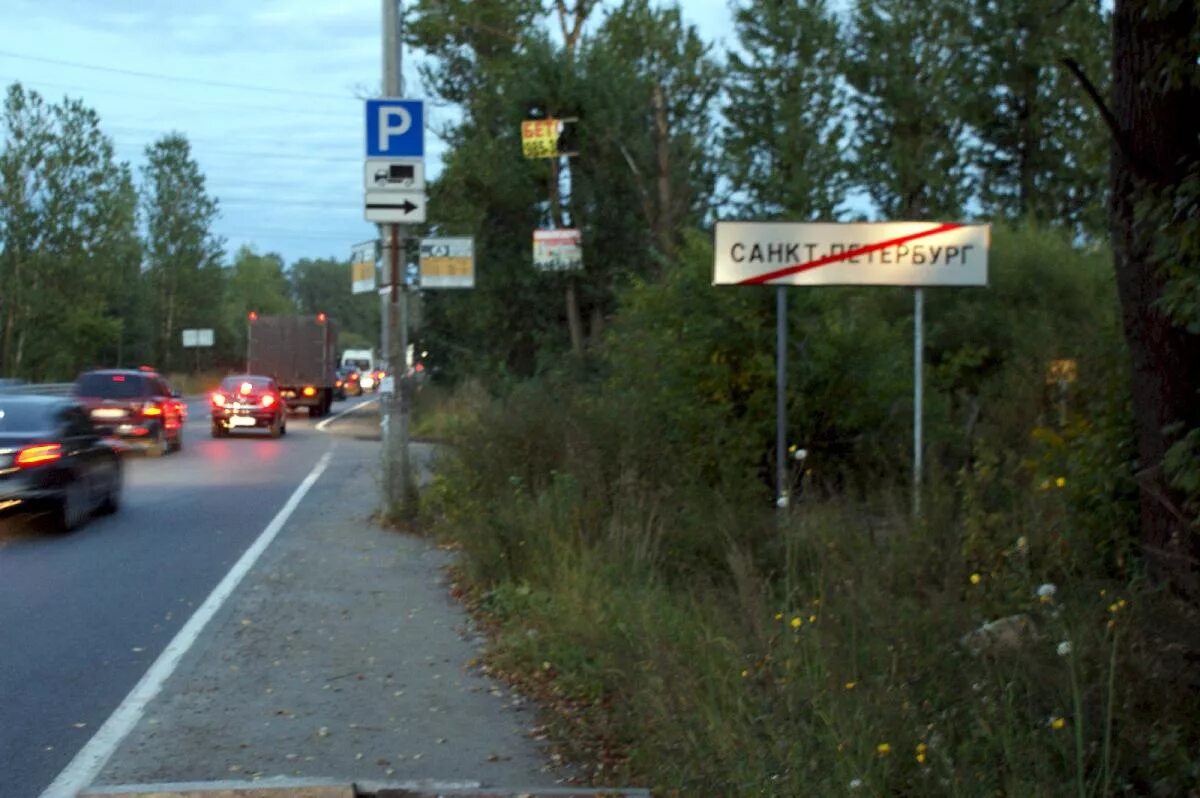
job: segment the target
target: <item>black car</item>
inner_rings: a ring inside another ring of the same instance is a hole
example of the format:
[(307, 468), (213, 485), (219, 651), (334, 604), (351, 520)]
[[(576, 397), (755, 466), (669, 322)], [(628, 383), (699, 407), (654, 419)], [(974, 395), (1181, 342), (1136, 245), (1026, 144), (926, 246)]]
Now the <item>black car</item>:
[(86, 407), (95, 426), (103, 433), (120, 439), (155, 456), (181, 449), (184, 402), (160, 375), (150, 369), (108, 369), (85, 372), (78, 377), (73, 389), (74, 396)]
[(212, 438), (224, 437), (234, 430), (266, 428), (274, 438), (286, 434), (287, 407), (274, 380), (269, 377), (257, 375), (237, 375), (226, 377), (217, 390), (211, 396), (212, 420)]
[(65, 531), (77, 527), (95, 512), (112, 513), (119, 508), (123, 482), (123, 469), (119, 444), (102, 437), (83, 406), (66, 397), (0, 394), (0, 515), (22, 512), (47, 513), (56, 528)]

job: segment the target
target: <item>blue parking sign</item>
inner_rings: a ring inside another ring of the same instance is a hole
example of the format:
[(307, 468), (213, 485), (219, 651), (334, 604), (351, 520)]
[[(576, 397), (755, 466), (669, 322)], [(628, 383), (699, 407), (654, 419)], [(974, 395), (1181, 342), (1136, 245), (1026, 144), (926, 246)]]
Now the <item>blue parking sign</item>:
[(366, 157), (389, 157), (424, 158), (424, 126), (423, 101), (392, 98), (366, 100)]

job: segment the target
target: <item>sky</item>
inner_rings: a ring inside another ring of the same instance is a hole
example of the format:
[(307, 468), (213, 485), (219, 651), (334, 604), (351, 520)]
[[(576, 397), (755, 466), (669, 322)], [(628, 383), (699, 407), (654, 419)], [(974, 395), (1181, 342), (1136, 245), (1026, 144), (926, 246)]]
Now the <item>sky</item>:
[[(99, 112), (102, 128), (115, 142), (118, 158), (140, 169), (146, 146), (170, 131), (184, 133), (222, 211), (215, 228), (231, 254), (246, 243), (260, 252), (278, 252), (289, 264), (302, 257), (349, 257), (351, 244), (375, 237), (375, 227), (363, 220), (363, 98), (379, 92), (382, 54), (380, 0), (31, 0), (0, 0), (0, 86), (18, 81), (54, 102), (69, 95)], [(732, 25), (727, 0), (681, 0), (684, 15), (709, 40), (725, 44)], [(429, 178), (437, 177), (445, 147), (432, 130), (454, 119), (455, 109), (427, 105), (426, 167)], [(405, 96), (424, 98), (417, 67), (420, 54), (405, 53)]]

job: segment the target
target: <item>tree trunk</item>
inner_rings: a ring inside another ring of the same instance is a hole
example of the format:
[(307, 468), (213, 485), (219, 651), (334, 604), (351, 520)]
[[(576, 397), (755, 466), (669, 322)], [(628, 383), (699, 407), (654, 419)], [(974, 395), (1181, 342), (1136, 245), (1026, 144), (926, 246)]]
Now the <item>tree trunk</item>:
[(661, 254), (668, 259), (674, 255), (674, 243), (672, 201), (669, 152), (670, 132), (662, 86), (660, 82), (654, 86), (652, 100), (655, 122), (655, 143), (657, 166), (657, 188), (658, 210), (656, 220), (656, 232)]
[[(1183, 513), (1181, 496), (1169, 486), (1163, 468), (1164, 454), (1184, 429), (1200, 427), (1200, 336), (1190, 335), (1164, 314), (1159, 305), (1165, 282), (1156, 250), (1166, 232), (1145, 212), (1147, 207), (1161, 206), (1189, 167), (1200, 159), (1200, 95), (1186, 69), (1195, 69), (1194, 60), (1188, 65), (1187, 37), (1197, 28), (1197, 5), (1182, 1), (1169, 11), (1152, 11), (1140, 0), (1117, 0), (1113, 24), (1113, 85), (1112, 106), (1114, 125), (1110, 217), (1114, 261), (1125, 335), (1131, 353), (1133, 410), (1139, 462), (1141, 540), (1153, 573), (1191, 594), (1199, 588), (1200, 541)], [(1172, 57), (1185, 76), (1181, 82), (1164, 80), (1162, 72)]]

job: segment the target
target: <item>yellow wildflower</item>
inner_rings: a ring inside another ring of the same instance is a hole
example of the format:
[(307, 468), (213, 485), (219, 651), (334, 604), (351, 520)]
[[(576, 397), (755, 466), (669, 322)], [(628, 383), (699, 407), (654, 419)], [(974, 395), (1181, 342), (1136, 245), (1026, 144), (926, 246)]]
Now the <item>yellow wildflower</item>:
[(741, 677), (744, 678), (748, 677), (748, 670), (744, 668), (741, 672)]
[(817, 619), (817, 617), (814, 613), (813, 615), (810, 615), (808, 619), (810, 623), (815, 623)]
[(926, 753), (918, 753), (916, 756), (916, 761), (920, 764), (924, 764), (926, 760)]
[(1119, 604), (1115, 602), (1109, 605), (1108, 610), (1111, 613), (1116, 613), (1120, 609)]
[(1127, 603), (1125, 599), (1122, 599), (1117, 602), (1117, 605), (1118, 609), (1123, 609), (1126, 607)]
[(969, 578), (972, 585), (978, 585), (981, 583), (982, 579), (981, 575), (977, 573), (972, 573)]
[(793, 629), (799, 629), (803, 622), (801, 618), (797, 616), (791, 619), (790, 624)]
[(881, 755), (885, 755), (890, 754), (891, 748), (889, 743), (884, 742), (877, 745), (877, 752)]
[(1053, 730), (1061, 730), (1065, 728), (1066, 722), (1064, 718), (1060, 717), (1056, 717), (1051, 720), (1050, 724)]
[(784, 614), (780, 613), (776, 613), (774, 616), (775, 620), (782, 620)]
[(1066, 482), (1065, 477), (1060, 476), (1055, 479), (1055, 485), (1060, 489), (1065, 487)]
[(856, 681), (847, 681), (845, 684), (845, 690), (851, 690), (855, 689), (856, 685)]
[(917, 744), (916, 749), (917, 754), (925, 754), (927, 751), (927, 744), (923, 742)]

